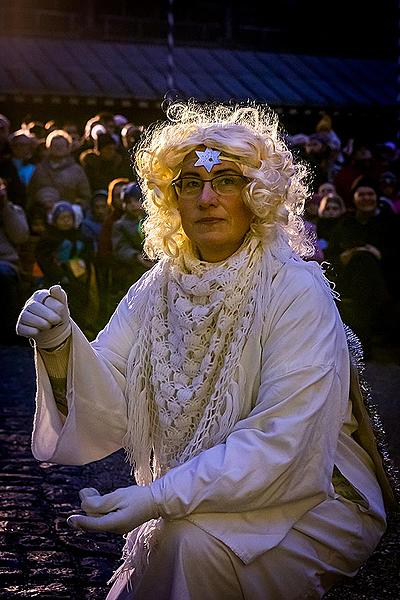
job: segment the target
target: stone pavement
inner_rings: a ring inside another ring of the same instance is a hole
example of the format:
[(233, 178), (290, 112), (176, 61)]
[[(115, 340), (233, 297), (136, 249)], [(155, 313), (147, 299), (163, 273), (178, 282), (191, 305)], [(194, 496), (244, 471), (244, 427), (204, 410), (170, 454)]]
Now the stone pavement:
[[(90, 534), (73, 530), (66, 525), (66, 517), (79, 508), (78, 490), (84, 487), (96, 487), (103, 493), (131, 483), (129, 471), (122, 454), (118, 452), (104, 460), (82, 467), (61, 466), (38, 462), (32, 457), (30, 446), (34, 401), (34, 372), (31, 347), (26, 346), (0, 347), (0, 471), (1, 493), (0, 522), (0, 600), (22, 598), (85, 600), (104, 600), (108, 590), (107, 581), (120, 562), (122, 543), (121, 536), (110, 534)], [(400, 598), (399, 566), (400, 562), (400, 514), (394, 514), (386, 538), (354, 580), (329, 593), (326, 598), (330, 600), (394, 600)], [(388, 431), (392, 454), (400, 465), (400, 404), (398, 400), (400, 389), (400, 367), (386, 358), (367, 364), (367, 375), (373, 386), (384, 424)]]

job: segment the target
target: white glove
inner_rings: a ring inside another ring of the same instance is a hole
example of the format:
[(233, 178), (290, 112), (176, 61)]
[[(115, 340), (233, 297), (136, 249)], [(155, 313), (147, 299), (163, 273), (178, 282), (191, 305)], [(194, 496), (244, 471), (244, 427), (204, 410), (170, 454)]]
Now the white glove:
[(21, 312), (17, 321), (16, 330), (17, 334), (24, 337), (32, 338), (36, 343), (38, 348), (47, 349), (56, 347), (63, 343), (69, 336), (71, 332), (70, 315), (65, 291), (58, 285), (54, 285), (48, 290), (38, 290), (27, 300)]
[(150, 487), (134, 485), (123, 488), (119, 488), (110, 493), (102, 495), (94, 488), (84, 488), (79, 493), (82, 509), (88, 516), (74, 514), (67, 518), (67, 522), (71, 527), (88, 531), (106, 531), (121, 534), (125, 534), (151, 519), (158, 518), (159, 515)]

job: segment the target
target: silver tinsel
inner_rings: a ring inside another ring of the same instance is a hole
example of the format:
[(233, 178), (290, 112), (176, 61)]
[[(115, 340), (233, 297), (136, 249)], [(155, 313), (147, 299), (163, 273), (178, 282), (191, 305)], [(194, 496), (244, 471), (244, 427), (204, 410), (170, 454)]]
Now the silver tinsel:
[(374, 434), (376, 439), (379, 452), (382, 458), (383, 466), (397, 502), (400, 503), (400, 478), (399, 471), (391, 458), (386, 438), (386, 434), (377, 408), (373, 400), (370, 386), (365, 377), (365, 366), (362, 346), (360, 340), (350, 327), (344, 325), (350, 354), (352, 362), (356, 367), (358, 373), (361, 391), (365, 407), (366, 407)]

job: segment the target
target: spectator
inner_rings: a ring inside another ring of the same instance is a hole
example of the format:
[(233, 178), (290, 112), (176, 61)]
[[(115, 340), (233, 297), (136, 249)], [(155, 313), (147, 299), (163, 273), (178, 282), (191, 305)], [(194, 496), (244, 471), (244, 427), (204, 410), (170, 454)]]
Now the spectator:
[(31, 179), (28, 190), (32, 203), (39, 188), (47, 186), (55, 187), (58, 191), (62, 199), (75, 204), (80, 204), (85, 210), (88, 206), (90, 201), (90, 186), (86, 175), (82, 167), (76, 163), (71, 155), (71, 149), (72, 141), (70, 136), (64, 130), (55, 130), (46, 138), (46, 146), (49, 152), (48, 157), (41, 162), (37, 167)]
[(310, 135), (305, 145), (307, 162), (313, 173), (313, 183), (314, 189), (318, 189), (322, 182), (333, 181), (337, 166), (335, 163), (338, 153), (329, 133), (321, 131)]
[(132, 178), (132, 170), (129, 163), (128, 156), (124, 159), (118, 151), (117, 144), (113, 136), (108, 133), (100, 133), (95, 140), (95, 149), (83, 152), (80, 156), (80, 162), (86, 173), (90, 183), (92, 190), (101, 189), (107, 189), (111, 181), (117, 178), (127, 178), (128, 180)]
[(138, 141), (143, 131), (143, 126), (139, 126), (132, 123), (128, 123), (121, 129), (121, 138), (123, 146), (129, 153)]
[(9, 141), (10, 127), (10, 120), (4, 115), (0, 114), (0, 176), (7, 188), (7, 197), (11, 203), (25, 206), (26, 198), (25, 187), (19, 177), (17, 169), (12, 160), (12, 154)]
[(334, 184), (331, 182), (325, 182), (321, 183), (317, 190), (318, 194), (321, 198), (328, 195), (336, 193), (336, 189)]
[(140, 187), (137, 183), (129, 183), (123, 189), (122, 196), (124, 213), (112, 226), (112, 247), (114, 262), (113, 268), (114, 272), (113, 278), (116, 294), (120, 300), (129, 288), (130, 283), (138, 280), (154, 263), (143, 256), (143, 247), (144, 235), (142, 227), (142, 222), (145, 215), (142, 205), (142, 199)]
[(359, 177), (353, 186), (354, 214), (346, 214), (338, 220), (337, 224), (332, 230), (328, 251), (334, 265), (337, 276), (337, 286), (343, 300), (338, 304), (344, 321), (350, 325), (362, 341), (367, 355), (371, 352), (374, 336), (385, 336), (394, 310), (394, 299), (397, 295), (398, 285), (398, 267), (399, 225), (397, 217), (379, 210), (377, 188), (376, 182), (366, 177)]
[(93, 252), (91, 243), (75, 225), (75, 213), (70, 202), (61, 201), (55, 204), (49, 216), (49, 224), (47, 230), (42, 236), (37, 245), (36, 252), (36, 259), (44, 275), (44, 284), (48, 286), (59, 283), (69, 290), (69, 296), (71, 300), (71, 311), (80, 327), (86, 330), (90, 325), (95, 316), (91, 313), (90, 300), (90, 288), (92, 284)]
[(346, 211), (343, 200), (341, 197), (336, 194), (327, 194), (321, 199), (318, 210), (318, 217), (316, 225), (316, 232), (320, 247), (321, 247), (324, 252), (324, 258), (329, 259), (329, 253), (327, 250), (330, 243), (331, 234), (333, 229), (337, 223), (337, 221)]
[(45, 187), (38, 188), (35, 195), (32, 200), (28, 205), (28, 209), (30, 209), (38, 206), (48, 212), (52, 209), (55, 203), (61, 200), (60, 194), (58, 189), (52, 186), (43, 186)]
[(1, 287), (0, 300), (0, 343), (11, 344), (16, 342), (15, 329), (16, 320), (21, 306), (20, 285), (21, 266), (18, 251), (19, 245), (27, 241), (29, 236), (29, 229), (25, 214), (22, 208), (10, 202), (7, 195), (7, 188), (4, 180), (0, 178), (0, 283)]
[(108, 190), (96, 190), (93, 195), (91, 201), (91, 206), (90, 210), (85, 217), (82, 224), (82, 233), (91, 240), (94, 248), (95, 254), (97, 254), (102, 226), (107, 216), (108, 210), (108, 205), (107, 201), (108, 195)]
[(400, 214), (400, 195), (399, 182), (397, 176), (393, 172), (387, 171), (382, 173), (379, 179), (379, 202), (381, 207), (385, 207), (396, 214)]
[(356, 179), (362, 176), (376, 178), (377, 174), (377, 166), (370, 148), (367, 144), (363, 143), (351, 144), (351, 153), (348, 161), (335, 176), (334, 181), (337, 193), (342, 197), (347, 210), (354, 208), (353, 203), (353, 197), (352, 186)]
[(33, 155), (35, 144), (35, 137), (31, 134), (24, 130), (17, 130), (9, 138), (12, 156), (12, 160), (17, 170), (19, 178), (26, 189), (36, 168), (36, 165), (33, 159)]

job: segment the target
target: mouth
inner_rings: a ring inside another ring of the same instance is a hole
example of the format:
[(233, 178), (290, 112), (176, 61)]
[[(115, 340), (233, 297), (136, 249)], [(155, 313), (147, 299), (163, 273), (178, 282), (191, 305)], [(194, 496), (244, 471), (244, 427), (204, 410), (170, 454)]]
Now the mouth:
[(204, 217), (204, 218), (197, 220), (196, 223), (203, 224), (210, 224), (220, 222), (224, 220), (225, 219), (214, 217)]

